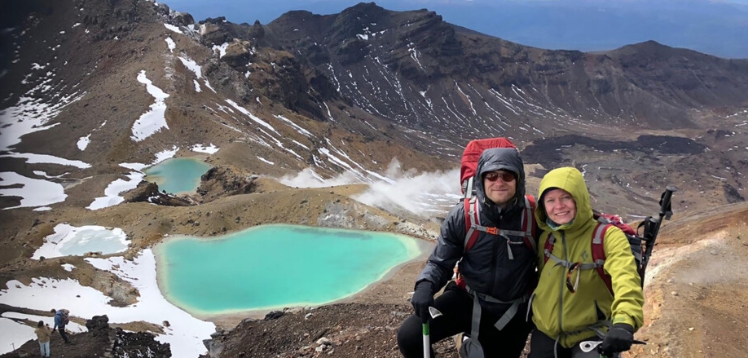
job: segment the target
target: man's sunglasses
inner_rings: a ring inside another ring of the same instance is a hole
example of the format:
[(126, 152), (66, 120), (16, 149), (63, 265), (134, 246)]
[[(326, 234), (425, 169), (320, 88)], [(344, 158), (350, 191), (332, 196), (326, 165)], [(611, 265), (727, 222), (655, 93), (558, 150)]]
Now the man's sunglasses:
[(504, 172), (494, 171), (488, 173), (484, 175), (484, 178), (488, 180), (493, 182), (500, 178), (504, 182), (510, 182), (516, 179), (513, 173), (509, 172)]

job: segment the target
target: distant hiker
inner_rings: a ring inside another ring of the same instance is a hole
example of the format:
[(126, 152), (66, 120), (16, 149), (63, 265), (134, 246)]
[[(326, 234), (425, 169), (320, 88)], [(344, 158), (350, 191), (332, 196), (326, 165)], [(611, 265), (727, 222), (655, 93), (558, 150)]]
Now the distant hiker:
[[(541, 181), (539, 191), (539, 201), (535, 214), (539, 227), (543, 230), (539, 242), (539, 283), (531, 301), (531, 306), (535, 328), (532, 333), (530, 358), (559, 358), (596, 357), (601, 356), (595, 348), (586, 355), (581, 355), (580, 341), (603, 341), (598, 346), (604, 353), (610, 355), (630, 349), (633, 342), (633, 334), (643, 323), (643, 296), (640, 277), (630, 243), (622, 231), (616, 227), (608, 227), (602, 236), (596, 234), (597, 228), (602, 228), (594, 218), (589, 195), (583, 176), (576, 168), (565, 167), (553, 170), (546, 174)], [(604, 250), (605, 261), (596, 263), (592, 256), (601, 255), (594, 250)], [(610, 290), (598, 270), (601, 265), (606, 278), (612, 282)], [(599, 237), (603, 244), (592, 242)]]
[(52, 309), (51, 312), (55, 314), (54, 319), (54, 326), (53, 330), (57, 329), (62, 337), (66, 344), (70, 344), (71, 343), (65, 331), (65, 327), (69, 322), (69, 311), (65, 309), (58, 310)]
[(40, 320), (37, 325), (37, 328), (35, 329), (35, 333), (38, 339), (39, 344), (41, 353), (41, 357), (50, 357), (50, 339), (52, 331), (47, 324), (45, 327), (44, 322)]
[[(474, 176), (475, 195), (454, 207), (443, 222), (437, 244), (416, 281), (414, 294), (411, 301), (416, 313), (406, 319), (397, 332), (399, 350), (406, 358), (419, 358), (424, 356), (422, 337), (430, 335), (430, 341), (435, 342), (460, 333), (467, 333), (471, 337), (463, 342), (461, 351), (464, 356), (519, 358), (532, 326), (526, 320), (527, 300), (536, 282), (536, 259), (533, 216), (534, 198), (525, 196), (525, 176), (522, 160), (516, 148), (492, 148), (480, 151)], [(443, 314), (432, 320), (428, 313), (432, 305)], [(450, 282), (455, 265), (458, 261), (459, 280)], [(433, 295), (446, 285), (445, 291), (435, 301)], [(430, 329), (422, 329), (422, 325), (430, 319)]]

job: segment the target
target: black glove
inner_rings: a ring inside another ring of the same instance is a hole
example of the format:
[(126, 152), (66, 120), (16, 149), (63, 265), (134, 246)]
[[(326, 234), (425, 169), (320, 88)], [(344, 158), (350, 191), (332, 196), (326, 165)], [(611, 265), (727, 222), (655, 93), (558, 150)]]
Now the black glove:
[(628, 324), (622, 323), (617, 323), (612, 326), (605, 337), (600, 348), (603, 353), (610, 354), (626, 351), (630, 349), (634, 341), (633, 335), (634, 331), (633, 327)]
[(427, 281), (422, 281), (416, 285), (415, 291), (411, 299), (411, 304), (413, 305), (416, 315), (421, 318), (424, 323), (428, 320), (429, 316), (428, 308), (434, 304), (432, 289), (432, 284)]

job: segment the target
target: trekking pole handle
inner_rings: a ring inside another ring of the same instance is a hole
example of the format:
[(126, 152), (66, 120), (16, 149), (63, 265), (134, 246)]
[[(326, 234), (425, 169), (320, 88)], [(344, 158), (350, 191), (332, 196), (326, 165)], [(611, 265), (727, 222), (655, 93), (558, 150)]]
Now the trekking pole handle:
[(662, 195), (660, 202), (660, 208), (659, 219), (653, 224), (655, 224), (651, 233), (652, 244), (654, 244), (654, 241), (657, 236), (659, 232), (660, 227), (662, 223), (663, 219), (670, 220), (672, 215), (672, 210), (671, 201), (673, 193), (678, 190), (673, 186), (667, 186), (665, 191)]
[(660, 222), (664, 216), (666, 220), (670, 220), (672, 215), (671, 202), (672, 194), (678, 189), (673, 186), (667, 186), (660, 204), (661, 205), (660, 212)]
[(672, 209), (671, 202), (673, 193), (678, 189), (669, 185), (661, 196), (659, 218), (655, 219), (651, 217), (647, 217), (643, 236), (646, 241), (646, 247), (643, 253), (642, 265), (640, 271), (642, 278), (642, 288), (644, 284), (644, 279), (646, 271), (659, 230), (663, 220), (670, 220), (672, 215)]

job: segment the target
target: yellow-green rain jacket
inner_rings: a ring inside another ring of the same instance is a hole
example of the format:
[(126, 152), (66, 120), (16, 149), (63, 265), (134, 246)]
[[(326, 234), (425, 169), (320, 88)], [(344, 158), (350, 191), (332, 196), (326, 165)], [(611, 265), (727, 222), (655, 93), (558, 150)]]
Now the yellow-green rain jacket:
[[(573, 282), (580, 275), (577, 291), (573, 294), (566, 286), (567, 268), (551, 259), (544, 263), (544, 247), (551, 233), (556, 236), (552, 254), (561, 259), (570, 262), (593, 263), (591, 244), (597, 222), (594, 218), (588, 191), (582, 175), (577, 169), (568, 167), (552, 170), (541, 180), (535, 214), (539, 228), (544, 231), (538, 243), (539, 281), (532, 302), (533, 320), (538, 330), (558, 341), (563, 347), (570, 348), (580, 341), (595, 336), (591, 326), (602, 327), (605, 322), (629, 324), (636, 330), (642, 326), (643, 320), (642, 306), (644, 302), (640, 279), (628, 240), (620, 229), (612, 227), (607, 230), (604, 239), (605, 262), (603, 268), (612, 278), (612, 286), (615, 298), (610, 292), (595, 268), (572, 273)], [(553, 229), (546, 221), (547, 216), (540, 202), (543, 193), (550, 188), (560, 188), (570, 193), (576, 202), (577, 214), (572, 222)]]

